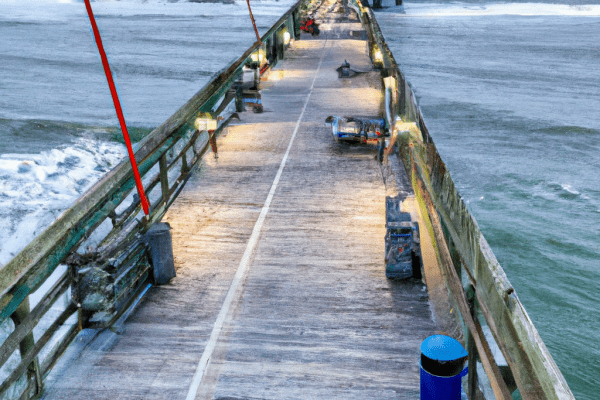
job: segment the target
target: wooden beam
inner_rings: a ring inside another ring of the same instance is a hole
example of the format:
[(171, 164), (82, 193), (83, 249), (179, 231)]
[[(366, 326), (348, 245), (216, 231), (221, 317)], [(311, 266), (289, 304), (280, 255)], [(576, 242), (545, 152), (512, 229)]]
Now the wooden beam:
[(78, 334), (80, 330), (79, 324), (73, 324), (69, 330), (65, 333), (64, 337), (60, 343), (54, 347), (52, 351), (47, 355), (40, 367), (41, 374), (44, 379), (47, 376), (55, 364)]
[[(62, 260), (82, 239), (103, 222), (124, 198), (123, 193), (130, 191), (133, 176), (129, 162), (125, 160), (107, 174), (95, 184), (50, 226), (7, 264), (3, 268), (0, 274), (0, 323), (13, 313), (26, 296), (40, 286)], [(259, 45), (255, 43), (244, 54), (221, 71), (166, 121), (139, 142), (139, 148), (135, 155), (136, 160), (140, 166), (140, 173), (145, 174), (149, 168), (143, 171), (141, 165), (156, 157), (157, 150), (182, 127), (194, 118), (196, 113), (217, 94), (233, 83), (231, 76), (239, 70)], [(305, 0), (300, 0), (289, 9), (263, 37), (270, 37)]]
[(453, 265), (450, 253), (445, 240), (437, 212), (434, 207), (428, 193), (424, 188), (419, 176), (417, 180), (418, 187), (414, 190), (418, 190), (426, 204), (427, 210), (436, 238), (437, 246), (441, 260), (446, 274), (448, 286), (452, 293), (460, 312), (462, 318), (472, 335), (481, 361), (489, 380), (496, 399), (512, 400), (511, 395), (502, 377), (481, 327), (477, 320), (472, 317), (470, 311), (462, 284)]
[(443, 162), (433, 144), (428, 144), (426, 171), (430, 171), (428, 179), (430, 183), (426, 185), (439, 215), (443, 219), (454, 242), (465, 263), (465, 268), (476, 281), (476, 292), (480, 307), (492, 334), (509, 365), (521, 393), (524, 399), (574, 399), (572, 393), (517, 296), (515, 291), (479, 229), (477, 224), (459, 195)]
[[(565, 380), (548, 351), (515, 293), (509, 281), (482, 235), (477, 224), (462, 201), (431, 139), (412, 91), (399, 68), (371, 11), (357, 6), (358, 10), (370, 16), (368, 30), (372, 30), (371, 36), (384, 55), (384, 67), (396, 69), (400, 94), (397, 107), (404, 120), (416, 122), (421, 130), (422, 142), (414, 144), (421, 155), (418, 164), (421, 177), (436, 210), (444, 221), (461, 257), (465, 260), (465, 267), (472, 281), (477, 281), (477, 288), (476, 292), (488, 325), (510, 367), (524, 399), (575, 399)], [(406, 145), (402, 159), (405, 165), (410, 169), (409, 158)]]

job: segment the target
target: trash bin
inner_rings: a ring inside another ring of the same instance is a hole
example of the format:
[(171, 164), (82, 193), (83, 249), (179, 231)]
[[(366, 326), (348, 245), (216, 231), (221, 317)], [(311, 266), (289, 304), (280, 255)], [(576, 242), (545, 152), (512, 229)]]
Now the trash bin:
[(421, 400), (461, 400), (461, 378), (466, 375), (468, 369), (463, 367), (467, 358), (467, 352), (463, 346), (457, 340), (445, 335), (434, 335), (427, 338), (421, 344), (420, 383)]
[(174, 262), (172, 246), (171, 229), (168, 223), (156, 223), (150, 228), (146, 234), (146, 239), (150, 253), (151, 261), (153, 267), (154, 283), (157, 285), (168, 283), (176, 274)]

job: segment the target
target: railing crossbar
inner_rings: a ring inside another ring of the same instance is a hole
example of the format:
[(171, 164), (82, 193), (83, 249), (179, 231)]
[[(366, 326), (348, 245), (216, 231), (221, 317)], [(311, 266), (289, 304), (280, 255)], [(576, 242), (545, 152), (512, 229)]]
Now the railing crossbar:
[(4, 393), (8, 388), (20, 378), (37, 356), (41, 349), (45, 346), (52, 336), (66, 321), (71, 315), (77, 311), (77, 306), (73, 304), (69, 304), (65, 310), (61, 314), (44, 333), (31, 349), (23, 356), (21, 362), (9, 376), (0, 386), (0, 393)]
[(71, 282), (71, 277), (68, 270), (54, 285), (44, 297), (28, 315), (24, 319), (20, 324), (16, 325), (14, 330), (4, 342), (0, 348), (0, 367), (2, 367), (8, 359), (17, 348), (19, 344), (32, 330), (43, 316), (52, 306), (59, 297), (68, 289)]
[[(135, 156), (140, 174), (144, 179), (149, 200), (154, 199), (150, 205), (150, 216), (140, 216), (141, 209), (140, 198), (134, 194), (134, 179), (129, 162), (124, 160), (100, 179), (51, 225), (0, 270), (0, 324), (10, 317), (19, 321), (14, 331), (0, 347), (0, 367), (20, 347), (21, 361), (0, 386), (0, 393), (4, 392), (26, 374), (27, 382), (19, 398), (28, 399), (40, 394), (43, 389), (43, 380), (83, 326), (109, 326), (116, 321), (143, 290), (150, 269), (141, 236), (153, 224), (160, 221), (179, 194), (209, 148), (209, 133), (195, 129), (195, 119), (208, 111), (213, 119), (224, 111), (233, 99), (240, 100), (242, 92), (235, 84), (253, 54), (259, 50), (264, 51), (268, 39), (288, 29), (295, 39), (298, 34), (298, 11), (305, 0), (299, 0), (263, 36), (262, 44), (257, 41), (245, 51), (242, 56), (222, 69), (188, 101), (168, 119), (139, 142)], [(97, 305), (93, 303), (83, 306), (80, 296), (92, 287), (83, 289), (78, 286), (85, 271), (79, 267), (93, 263), (91, 270), (106, 274), (106, 279), (114, 280), (109, 301), (98, 305), (112, 311), (112, 317), (89, 320)], [(74, 288), (74, 299), (36, 342), (32, 331), (53, 304), (72, 284)], [(39, 288), (53, 273), (60, 263), (69, 263), (69, 270), (58, 280), (34, 309), (29, 313), (28, 296)], [(71, 326), (52, 347), (40, 364), (37, 357), (53, 336), (76, 310), (80, 320)], [(283, 57), (284, 47), (281, 40), (275, 40), (278, 46), (272, 49), (270, 61), (274, 63)], [(215, 139), (237, 114), (234, 113), (221, 123), (214, 133)], [(113, 223), (107, 234), (101, 227), (107, 220)], [(82, 256), (76, 251), (83, 251), (87, 253)], [(155, 188), (160, 184), (159, 193)]]
[[(471, 336), (496, 396), (506, 398), (505, 383), (496, 368), (490, 348), (477, 318), (471, 316), (461, 281), (453, 265), (447, 242), (452, 241), (475, 292), (474, 312), (481, 311), (488, 327), (506, 360), (523, 398), (538, 399), (574, 399), (571, 391), (528, 316), (509, 281), (459, 194), (430, 136), (412, 90), (399, 68), (370, 9), (364, 7), (356, 0), (351, 1), (368, 32), (370, 55), (374, 56), (375, 50), (382, 51), (384, 72), (395, 79), (390, 104), (385, 104), (390, 113), (388, 117), (395, 131), (395, 121), (403, 123), (413, 121), (418, 129), (418, 134), (402, 136), (399, 152), (407, 171), (414, 167), (418, 183), (413, 183), (416, 194), (428, 199), (428, 203), (422, 211), (438, 222), (436, 238), (438, 245), (438, 256), (447, 273), (447, 284), (452, 290), (452, 299), (459, 307), (460, 315), (467, 325), (465, 335)], [(396, 132), (392, 133), (390, 149), (395, 146)], [(445, 237), (441, 223), (447, 228), (449, 238)]]

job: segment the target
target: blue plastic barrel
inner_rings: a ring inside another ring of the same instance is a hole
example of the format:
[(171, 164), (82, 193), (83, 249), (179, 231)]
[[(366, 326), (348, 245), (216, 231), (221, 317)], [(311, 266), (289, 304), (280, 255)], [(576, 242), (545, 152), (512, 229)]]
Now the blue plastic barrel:
[(421, 344), (420, 383), (421, 400), (461, 400), (461, 379), (467, 372), (467, 368), (462, 369), (467, 358), (467, 352), (461, 344), (456, 340), (448, 336), (442, 335), (434, 335), (427, 338)]

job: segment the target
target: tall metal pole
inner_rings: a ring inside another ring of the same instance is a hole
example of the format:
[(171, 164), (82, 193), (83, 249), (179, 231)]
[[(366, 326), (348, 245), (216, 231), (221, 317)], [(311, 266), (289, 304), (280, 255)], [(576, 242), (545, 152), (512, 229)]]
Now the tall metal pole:
[(144, 192), (143, 187), (129, 136), (116, 88), (112, 75), (106, 54), (105, 53), (102, 42), (89, 0), (84, 0), (88, 15), (91, 23), (94, 36), (106, 76), (113, 101), (128, 152), (133, 171), (135, 181), (143, 210), (147, 216), (149, 213), (149, 204)]
[(256, 25), (251, 9), (250, 2), (251, 1), (247, 0), (247, 3), (250, 15), (251, 20), (253, 24), (254, 29), (257, 37), (257, 39), (260, 45), (262, 45), (262, 42), (256, 26)]

